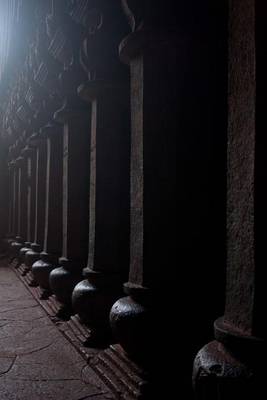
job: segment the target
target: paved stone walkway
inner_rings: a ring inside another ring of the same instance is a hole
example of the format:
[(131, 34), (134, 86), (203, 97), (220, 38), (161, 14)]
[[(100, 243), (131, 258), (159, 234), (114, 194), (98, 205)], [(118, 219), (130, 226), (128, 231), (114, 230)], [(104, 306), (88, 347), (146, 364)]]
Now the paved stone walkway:
[(79, 400), (94, 399), (99, 400), (114, 399), (108, 389), (94, 372), (58, 330), (13, 271), (1, 261), (0, 268), (0, 400)]

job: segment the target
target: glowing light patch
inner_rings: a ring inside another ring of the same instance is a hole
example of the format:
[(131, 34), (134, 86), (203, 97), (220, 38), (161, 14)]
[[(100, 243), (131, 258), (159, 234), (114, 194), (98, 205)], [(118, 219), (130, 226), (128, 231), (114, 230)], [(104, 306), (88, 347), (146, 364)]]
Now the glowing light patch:
[(0, 81), (8, 58), (10, 42), (12, 23), (16, 14), (16, 12), (20, 0), (1, 0), (0, 3)]

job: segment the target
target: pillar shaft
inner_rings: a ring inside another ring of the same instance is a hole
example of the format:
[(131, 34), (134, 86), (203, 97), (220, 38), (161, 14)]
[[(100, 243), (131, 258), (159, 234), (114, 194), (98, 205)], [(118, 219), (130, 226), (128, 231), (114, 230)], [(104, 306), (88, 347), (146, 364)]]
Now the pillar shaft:
[(129, 114), (127, 110), (127, 97), (122, 90), (118, 90), (115, 86), (105, 90), (96, 98), (92, 100), (91, 139), (90, 214), (89, 239), (88, 268), (92, 270), (107, 273), (118, 273), (123, 269), (127, 269), (128, 257), (127, 245), (128, 233), (129, 179), (129, 130), (127, 118)]
[(18, 234), (22, 239), (22, 240), (26, 241), (27, 237), (27, 194), (26, 190), (27, 184), (27, 176), (26, 163), (25, 159), (22, 157), (20, 158), (19, 171), (19, 212), (18, 210), (19, 215), (19, 219)]
[(46, 144), (45, 140), (41, 139), (38, 140), (38, 144), (36, 152), (36, 186), (35, 215), (35, 225), (34, 242), (38, 244), (43, 247), (44, 242), (44, 235), (45, 213), (45, 208), (46, 186), (46, 175), (47, 153)]
[[(172, 223), (175, 213), (175, 149), (177, 129), (177, 89), (170, 91), (170, 86), (177, 88), (178, 48), (175, 33), (165, 28), (157, 31), (157, 25), (152, 16), (152, 24), (148, 24), (147, 29), (136, 30), (126, 37), (120, 44), (120, 52), (121, 60), (130, 65), (131, 79), (131, 192), (130, 261), (130, 267), (128, 281), (124, 286), (126, 292), (129, 296), (118, 300), (112, 307), (110, 316), (112, 328), (115, 336), (128, 354), (143, 361), (148, 360), (152, 349), (152, 336), (156, 341), (151, 316), (151, 303), (156, 307), (156, 294), (160, 291), (165, 279), (162, 269), (166, 262), (174, 254), (173, 247), (173, 234)], [(132, 20), (145, 25), (139, 18), (146, 19), (145, 9), (135, 9), (134, 5), (126, 2)], [(158, 2), (155, 6), (157, 12)]]
[(19, 181), (18, 179), (19, 175), (19, 171), (14, 161), (13, 171), (12, 178), (12, 183), (13, 191), (12, 189), (13, 194), (12, 211), (12, 233), (15, 237), (18, 231), (18, 202), (19, 198), (18, 193), (18, 185)]
[[(267, 60), (265, 50), (265, 45), (267, 6), (254, 0), (247, 0), (241, 4), (238, 0), (229, 0), (229, 22), (228, 105), (228, 150), (227, 179), (227, 276), (225, 310), (224, 316), (215, 321), (215, 341), (205, 346), (197, 355), (194, 368), (194, 383), (198, 399), (234, 399), (237, 395), (242, 398), (260, 398), (264, 385), (263, 373), (265, 369), (266, 335), (266, 325), (263, 319), (263, 309), (266, 298), (263, 275), (265, 250), (265, 228), (267, 219), (265, 182), (267, 177), (265, 151), (267, 142), (265, 132), (266, 128), (264, 100), (267, 82), (265, 75)], [(205, 375), (199, 374), (200, 369), (207, 371)]]
[(32, 148), (29, 150), (31, 154), (27, 157), (27, 210), (27, 242), (33, 242), (35, 237), (35, 213), (36, 207), (35, 209), (36, 199), (36, 149)]
[[(32, 265), (38, 260), (40, 259), (40, 253), (42, 249), (44, 242), (45, 211), (46, 180), (46, 166), (47, 158), (46, 145), (45, 140), (41, 137), (40, 133), (31, 136), (30, 141), (31, 145), (35, 147), (35, 171), (34, 176), (32, 182), (34, 191), (31, 196), (35, 196), (34, 201), (34, 237), (33, 241), (31, 245), (31, 249), (25, 255), (25, 263), (28, 269), (32, 270)], [(36, 283), (33, 279), (30, 285), (35, 285)]]
[[(85, 39), (82, 51), (83, 55), (84, 66), (88, 73), (89, 81), (80, 86), (78, 90), (79, 95), (91, 104), (91, 144), (90, 175), (89, 246), (87, 266), (84, 270), (84, 275), (86, 279), (78, 284), (73, 291), (72, 300), (73, 308), (84, 322), (90, 326), (91, 334), (91, 341), (105, 340), (110, 333), (109, 318), (109, 312), (114, 301), (120, 297), (123, 281), (127, 278), (129, 259), (129, 202), (130, 181), (129, 177), (130, 165), (130, 107), (127, 68), (120, 63), (118, 51), (118, 45), (124, 33), (123, 15), (119, 4), (112, 5), (109, 1), (103, 0), (97, 3), (97, 9), (93, 8), (94, 2), (89, 2), (88, 9), (84, 12), (95, 13), (95, 18), (104, 21), (101, 31), (93, 36), (89, 34)], [(94, 22), (88, 18), (87, 32), (91, 32)]]
[(42, 289), (41, 298), (46, 298), (51, 294), (49, 280), (50, 272), (58, 266), (58, 259), (62, 250), (62, 195), (63, 173), (63, 147), (62, 143), (63, 133), (63, 128), (55, 123), (50, 123), (41, 129), (41, 133), (43, 138), (47, 156), (44, 165), (46, 171), (45, 176), (46, 180), (43, 184), (45, 192), (45, 197), (44, 215), (45, 219), (44, 230), (44, 240), (43, 251), (40, 255), (39, 259), (32, 266), (33, 275), (36, 281)]
[(52, 125), (47, 134), (46, 144), (47, 148), (46, 194), (45, 215), (44, 249), (43, 247), (43, 251), (57, 258), (60, 255), (62, 247), (62, 200), (63, 164), (62, 157), (63, 153), (62, 140), (62, 127), (53, 127)]
[(76, 284), (81, 280), (82, 274), (82, 270), (86, 263), (88, 248), (88, 226), (89, 198), (89, 171), (90, 141), (89, 108), (85, 107), (85, 103), (77, 100), (82, 109), (76, 108), (76, 110), (68, 109), (67, 104), (60, 110), (56, 112), (55, 116), (57, 120), (63, 122), (63, 180), (62, 215), (63, 219), (62, 224), (62, 252), (59, 260), (61, 267), (54, 269), (50, 274), (49, 282), (52, 290), (56, 295), (59, 301), (64, 304), (62, 310), (60, 310), (59, 315), (65, 315), (71, 305), (71, 300), (72, 292)]
[(91, 340), (103, 340), (109, 329), (108, 317), (111, 306), (121, 294), (122, 283), (127, 277), (129, 261), (129, 197), (130, 181), (129, 176), (130, 164), (129, 160), (130, 147), (129, 138), (130, 134), (129, 119), (129, 99), (127, 95), (127, 87), (111, 82), (96, 81), (89, 82), (82, 87), (81, 94), (91, 102), (91, 146), (90, 179), (89, 243), (87, 267), (84, 271), (84, 275), (87, 279), (81, 282), (75, 287), (72, 297), (73, 307), (83, 321), (89, 325), (92, 333)]
[(9, 168), (6, 162), (6, 154), (7, 148), (3, 142), (0, 138), (0, 147), (1, 145), (0, 154), (0, 169), (1, 167), (0, 176), (0, 184), (3, 189), (0, 195), (0, 219), (1, 223), (0, 232), (0, 245), (1, 251), (6, 249), (6, 245), (7, 241), (6, 240), (8, 237), (10, 232), (9, 223), (9, 211), (10, 213), (9, 204), (9, 194), (10, 190), (9, 183)]
[(8, 233), (11, 237), (13, 233), (12, 229), (13, 225), (13, 198), (14, 194), (13, 189), (14, 191), (13, 178), (13, 169), (11, 164), (9, 162), (8, 171), (8, 179), (9, 187), (8, 206)]
[[(256, 7), (256, 1), (247, 0), (245, 9), (237, 1), (233, 0), (230, 3), (229, 23), (231, 38), (229, 42), (229, 113), (228, 136), (228, 181), (227, 226), (228, 237), (227, 246), (227, 276), (226, 299), (224, 322), (242, 335), (265, 337), (266, 330), (261, 316), (262, 304), (265, 298), (265, 291), (262, 284), (264, 229), (267, 214), (264, 205), (266, 197), (264, 183), (266, 178), (263, 148), (266, 144), (262, 114), (263, 110), (263, 89), (267, 83), (263, 73), (266, 62), (263, 50), (263, 39), (264, 29), (261, 14), (267, 15), (267, 7), (260, 6)], [(256, 87), (256, 79), (261, 84)]]
[(63, 235), (62, 258), (70, 260), (76, 268), (81, 270), (86, 262), (87, 252), (87, 226), (85, 222), (88, 220), (88, 201), (89, 165), (89, 148), (90, 132), (88, 120), (88, 116), (85, 113), (77, 118), (71, 118), (64, 124), (63, 143)]
[(17, 210), (17, 224), (16, 237), (15, 241), (11, 244), (11, 251), (14, 258), (14, 262), (17, 262), (21, 248), (23, 248), (23, 240), (26, 240), (27, 234), (27, 192), (26, 194), (27, 178), (26, 163), (25, 158), (20, 155), (16, 160), (17, 176), (17, 202), (16, 206)]
[(59, 2), (53, 11), (54, 15), (52, 19), (57, 26), (54, 32), (50, 47), (50, 54), (58, 61), (65, 65), (60, 76), (60, 87), (64, 103), (62, 108), (55, 112), (55, 120), (63, 124), (63, 188), (62, 211), (63, 216), (62, 245), (62, 251), (60, 261), (61, 267), (52, 271), (50, 275), (50, 284), (59, 301), (70, 306), (73, 288), (81, 278), (81, 272), (86, 262), (88, 243), (88, 217), (89, 203), (88, 199), (89, 187), (90, 128), (89, 121), (90, 112), (88, 106), (77, 97), (77, 88), (84, 78), (84, 72), (79, 63), (81, 31), (77, 24), (71, 17), (66, 19), (66, 26), (61, 26), (61, 14), (66, 15), (67, 10), (63, 7), (63, 3)]
[(26, 213), (26, 222), (27, 230), (26, 228), (27, 236), (25, 246), (20, 251), (20, 263), (24, 263), (26, 261), (25, 257), (27, 252), (31, 249), (31, 243), (34, 243), (35, 235), (35, 222), (36, 200), (36, 149), (28, 145), (22, 150), (22, 155), (25, 159), (26, 165), (26, 185), (23, 189), (26, 193), (26, 202), (27, 206)]

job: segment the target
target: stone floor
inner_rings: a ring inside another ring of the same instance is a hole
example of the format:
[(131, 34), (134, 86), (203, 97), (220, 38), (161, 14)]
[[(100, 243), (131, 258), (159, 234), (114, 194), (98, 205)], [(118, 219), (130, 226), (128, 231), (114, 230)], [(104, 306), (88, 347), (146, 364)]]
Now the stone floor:
[(62, 400), (77, 400), (94, 399), (101, 400), (114, 398), (112, 394), (102, 381), (70, 343), (65, 338), (51, 321), (47, 315), (13, 271), (1, 260), (0, 269), (0, 400)]

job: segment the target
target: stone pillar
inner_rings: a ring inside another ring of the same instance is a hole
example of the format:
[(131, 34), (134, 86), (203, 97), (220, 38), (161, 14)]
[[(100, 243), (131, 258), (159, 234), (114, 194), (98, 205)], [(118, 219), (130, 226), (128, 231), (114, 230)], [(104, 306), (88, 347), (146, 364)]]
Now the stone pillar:
[(12, 214), (12, 230), (15, 238), (10, 245), (11, 256), (13, 259), (17, 257), (19, 252), (22, 247), (22, 240), (19, 234), (19, 229), (20, 225), (19, 221), (20, 213), (20, 172), (19, 163), (17, 159), (17, 152), (18, 154), (17, 143), (14, 146), (14, 158), (12, 162), (13, 166), (13, 172), (12, 181), (13, 191)]
[(228, 98), (229, 110), (228, 118), (227, 213), (227, 273), (225, 315), (215, 321), (215, 340), (202, 348), (196, 356), (194, 367), (193, 380), (197, 399), (226, 399), (247, 398), (260, 399), (265, 389), (265, 381), (264, 377), (266, 358), (266, 325), (263, 317), (266, 295), (264, 275), (265, 263), (265, 230), (267, 218), (266, 207), (266, 154), (266, 125), (265, 110), (266, 68), (267, 62), (265, 48), (265, 41), (267, 8), (266, 4), (252, 0), (245, 0), (242, 4), (237, 0), (230, 0), (229, 5), (229, 63), (228, 68), (229, 90)]
[(50, 272), (57, 266), (59, 257), (62, 249), (62, 194), (63, 172), (63, 145), (62, 141), (63, 137), (63, 128), (61, 125), (49, 124), (40, 130), (42, 134), (46, 139), (47, 158), (46, 167), (46, 186), (45, 209), (45, 218), (44, 241), (43, 251), (40, 255), (40, 260), (36, 261), (32, 266), (32, 271), (35, 279), (43, 291), (42, 298), (46, 298), (50, 294), (49, 277)]
[(35, 228), (35, 213), (36, 191), (36, 149), (28, 144), (27, 144), (22, 151), (22, 156), (25, 157), (26, 162), (27, 174), (27, 182), (26, 187), (22, 189), (25, 190), (27, 194), (27, 240), (24, 247), (20, 250), (20, 263), (24, 265), (25, 259), (25, 255), (31, 248), (31, 244), (34, 240)]
[[(25, 264), (30, 272), (33, 264), (40, 259), (40, 253), (43, 247), (44, 241), (45, 209), (45, 205), (47, 152), (46, 141), (40, 131), (48, 122), (53, 116), (53, 106), (51, 105), (57, 89), (54, 77), (56, 73), (57, 69), (48, 53), (48, 46), (49, 40), (46, 30), (46, 19), (49, 8), (49, 3), (40, 4), (37, 6), (38, 12), (38, 24), (36, 27), (36, 38), (33, 44), (33, 48), (31, 56), (35, 63), (35, 72), (31, 70), (32, 76), (32, 87), (28, 90), (27, 97), (29, 107), (34, 111), (34, 117), (31, 124), (34, 125), (33, 135), (29, 139), (32, 146), (36, 148), (36, 175), (35, 192), (36, 196), (35, 203), (35, 225), (34, 240), (31, 245), (31, 249), (27, 254), (25, 258)], [(33, 278), (32, 274), (30, 274), (32, 281), (30, 284), (36, 284)]]
[(71, 297), (74, 286), (81, 280), (82, 269), (86, 262), (87, 253), (88, 227), (87, 223), (88, 219), (89, 164), (90, 144), (89, 109), (85, 108), (70, 109), (64, 107), (55, 114), (58, 121), (64, 122), (63, 135), (63, 232), (62, 255), (59, 261), (60, 267), (53, 270), (50, 274), (50, 286), (59, 301), (65, 305), (62, 309), (62, 316), (71, 304)]
[(15, 167), (14, 162), (11, 158), (8, 164), (9, 170), (9, 184), (10, 188), (9, 195), (9, 231), (10, 239), (11, 241), (13, 237), (14, 239), (13, 222), (14, 214), (13, 216), (14, 202), (14, 165)]
[(7, 239), (8, 241), (11, 240), (12, 234), (12, 220), (13, 216), (12, 212), (13, 204), (13, 183), (12, 185), (13, 179), (13, 172), (12, 163), (11, 159), (8, 163), (8, 230)]
[[(31, 250), (25, 254), (25, 263), (28, 270), (31, 270), (32, 265), (40, 258), (40, 253), (43, 247), (44, 241), (45, 208), (46, 184), (46, 176), (47, 154), (46, 143), (43, 137), (39, 133), (31, 136), (31, 145), (36, 148), (36, 163), (35, 186), (35, 210), (34, 217), (35, 221), (34, 234), (34, 240), (31, 246)], [(31, 284), (32, 285), (36, 284), (33, 278)]]
[(9, 238), (7, 239), (8, 253), (9, 251), (10, 260), (11, 262), (14, 257), (12, 250), (12, 246), (15, 241), (16, 241), (15, 236), (16, 236), (15, 227), (15, 223), (16, 195), (16, 170), (15, 161), (12, 154), (13, 152), (13, 146), (11, 146), (10, 151), (10, 156), (11, 156), (8, 164), (9, 170), (10, 197), (9, 200), (10, 201), (9, 208)]
[[(2, 253), (8, 255), (9, 249), (10, 251), (10, 246), (12, 242), (11, 231), (10, 226), (11, 228), (11, 222), (12, 214), (11, 212), (12, 208), (10, 204), (11, 203), (7, 203), (7, 207), (5, 207), (5, 211), (8, 207), (7, 225), (8, 233), (7, 233), (2, 241)], [(8, 174), (7, 185), (9, 185), (10, 181), (10, 167), (8, 162)], [(10, 198), (11, 190), (9, 186), (8, 187), (8, 191), (7, 202), (9, 202)], [(4, 225), (3, 228), (4, 230)]]
[(43, 137), (40, 132), (37, 136), (37, 165), (36, 188), (36, 215), (35, 238), (35, 243), (39, 244), (41, 249), (42, 247), (43, 249), (44, 241), (45, 212), (46, 185), (47, 161), (47, 150), (46, 141), (44, 137)]
[(59, 77), (61, 94), (64, 99), (63, 107), (55, 113), (55, 120), (63, 124), (63, 232), (62, 255), (59, 261), (61, 266), (50, 273), (50, 285), (57, 298), (63, 305), (58, 315), (67, 316), (71, 308), (71, 299), (73, 288), (82, 278), (82, 269), (86, 262), (88, 246), (88, 217), (89, 203), (88, 199), (89, 187), (90, 132), (90, 110), (88, 105), (77, 96), (77, 88), (85, 78), (85, 74), (80, 65), (81, 30), (68, 13), (66, 7), (63, 3), (55, 2), (49, 21), (49, 28), (53, 36), (49, 48), (49, 53), (65, 67)]
[(87, 83), (82, 89), (82, 95), (92, 102), (91, 133), (90, 192), (89, 249), (87, 266), (83, 272), (86, 279), (78, 284), (74, 289), (72, 297), (73, 307), (83, 322), (89, 325), (92, 335), (90, 341), (103, 340), (109, 329), (109, 312), (112, 305), (120, 296), (122, 284), (128, 273), (129, 225), (129, 142), (130, 131), (129, 122), (129, 105), (126, 89), (111, 82), (96, 81)]
[[(23, 201), (25, 198), (25, 191), (22, 185), (26, 183), (25, 178), (25, 167), (23, 162), (23, 158), (21, 155), (21, 151), (24, 145), (23, 133), (16, 141), (14, 145), (14, 164), (16, 168), (14, 177), (15, 181), (14, 183), (15, 185), (13, 189), (15, 197), (14, 199), (16, 204), (15, 205), (13, 201), (13, 207), (15, 207), (15, 212), (14, 216), (17, 220), (12, 222), (15, 223), (15, 239), (11, 245), (11, 252), (14, 259), (14, 266), (16, 267), (19, 256), (19, 252), (23, 246), (23, 240), (21, 232), (22, 227), (21, 223), (23, 219), (22, 212), (24, 211), (20, 208), (26, 203)], [(24, 239), (25, 241), (25, 234)]]
[(111, 5), (109, 1), (99, 1), (96, 8), (87, 10), (88, 14), (93, 11), (94, 19), (87, 19), (94, 24), (102, 18), (105, 23), (92, 34), (96, 26), (85, 26), (90, 33), (85, 40), (86, 53), (83, 60), (90, 80), (79, 88), (79, 95), (91, 104), (91, 143), (90, 178), (89, 245), (87, 266), (83, 272), (85, 279), (74, 288), (72, 299), (73, 308), (79, 316), (81, 320), (89, 326), (91, 331), (90, 344), (105, 340), (110, 335), (109, 312), (112, 305), (121, 295), (122, 284), (128, 273), (129, 251), (129, 237), (130, 143), (130, 107), (129, 90), (127, 84), (127, 69), (121, 65), (117, 49), (120, 41), (124, 34), (124, 24), (120, 24), (120, 15), (123, 22), (123, 15), (119, 5)]
[(15, 236), (16, 236), (18, 227), (18, 185), (19, 179), (18, 181), (19, 174), (19, 170), (18, 165), (16, 161), (16, 159), (14, 159), (13, 162), (13, 178), (12, 182), (13, 186), (13, 202), (12, 207), (13, 205), (12, 213), (13, 217), (12, 218), (12, 231), (14, 235)]
[(23, 247), (23, 244), (26, 239), (27, 235), (27, 223), (26, 219), (27, 213), (27, 197), (25, 189), (27, 185), (27, 177), (26, 162), (25, 158), (20, 155), (16, 160), (16, 164), (18, 169), (18, 183), (17, 187), (18, 195), (17, 193), (18, 202), (17, 206), (18, 212), (18, 221), (16, 241), (12, 243), (12, 250), (14, 257), (18, 260), (20, 251)]
[(0, 196), (0, 219), (1, 223), (0, 230), (0, 250), (1, 254), (6, 254), (6, 246), (10, 231), (9, 226), (9, 193), (10, 189), (9, 184), (9, 168), (6, 161), (6, 154), (8, 149), (2, 138), (0, 138), (0, 185), (2, 189)]
[[(131, 198), (130, 270), (128, 282), (124, 284), (124, 291), (128, 296), (120, 299), (113, 305), (110, 315), (111, 326), (115, 337), (130, 356), (144, 363), (148, 361), (152, 353), (153, 345), (159, 341), (157, 321), (152, 320), (151, 304), (155, 313), (161, 314), (158, 304), (164, 304), (164, 273), (162, 269), (167, 259), (173, 255), (173, 232), (171, 228), (175, 209), (175, 152), (177, 125), (177, 89), (171, 90), (170, 83), (175, 88), (177, 83), (178, 47), (174, 31), (163, 26), (158, 30), (157, 18), (160, 14), (159, 2), (149, 8), (140, 3), (124, 1), (124, 5), (131, 23), (133, 32), (123, 40), (120, 46), (120, 55), (122, 60), (130, 65), (131, 79)], [(162, 14), (162, 21), (169, 24), (169, 19)], [(162, 12), (166, 9), (161, 5)]]
[(13, 153), (14, 153), (14, 145), (10, 145), (12, 146), (9, 146), (7, 162), (8, 166), (8, 231), (7, 236), (5, 241), (6, 245), (6, 250), (9, 252), (11, 249), (12, 242), (14, 242), (15, 238), (15, 234), (13, 231), (13, 214), (14, 204), (13, 206), (14, 200), (14, 159), (15, 157)]
[(26, 192), (25, 188), (27, 183), (27, 178), (26, 161), (24, 157), (20, 156), (17, 160), (17, 162), (19, 169), (19, 195), (18, 228), (18, 233), (19, 235), (22, 239), (22, 241), (25, 241), (27, 237), (27, 223), (26, 219), (27, 213), (27, 199)]

